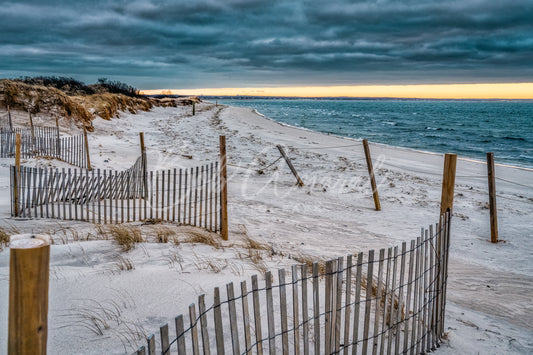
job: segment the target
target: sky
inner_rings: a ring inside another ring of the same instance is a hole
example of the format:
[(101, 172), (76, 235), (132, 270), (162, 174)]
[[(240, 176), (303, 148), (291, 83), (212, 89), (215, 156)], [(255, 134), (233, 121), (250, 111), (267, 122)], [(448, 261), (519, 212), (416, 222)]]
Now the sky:
[(533, 83), (533, 0), (527, 0), (430, 0), (319, 1), (311, 0), (234, 0), (70, 1), (20, 1), (0, 2), (0, 77), (47, 75), (70, 76), (90, 84), (102, 77), (123, 81), (144, 90), (222, 88), (332, 87), (402, 85), (497, 83)]

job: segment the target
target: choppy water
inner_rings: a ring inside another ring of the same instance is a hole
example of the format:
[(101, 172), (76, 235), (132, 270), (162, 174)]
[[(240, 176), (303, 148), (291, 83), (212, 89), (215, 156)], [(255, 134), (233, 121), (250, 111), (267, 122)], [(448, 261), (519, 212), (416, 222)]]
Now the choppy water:
[(255, 99), (253, 100), (219, 100), (220, 103), (236, 106), (253, 108), (262, 114), (277, 121), (322, 132), (356, 138), (365, 138), (371, 141), (393, 145), (442, 153), (451, 152), (462, 156), (486, 160), (486, 152), (494, 152), (496, 161), (529, 167), (533, 167), (533, 101), (465, 101), (449, 100), (443, 101), (427, 100), (323, 100), (301, 99), (295, 100)]

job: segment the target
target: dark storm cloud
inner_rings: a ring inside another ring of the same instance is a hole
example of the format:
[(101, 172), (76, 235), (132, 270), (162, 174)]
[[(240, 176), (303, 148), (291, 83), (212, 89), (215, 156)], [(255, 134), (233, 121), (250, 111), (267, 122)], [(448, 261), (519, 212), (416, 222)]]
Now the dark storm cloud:
[(424, 83), (486, 81), (533, 81), (533, 2), (529, 0), (398, 1), (292, 0), (270, 1), (259, 0), (133, 1), (58, 1), (22, 1), (0, 3), (0, 75), (5, 76), (32, 75), (67, 75), (90, 81), (102, 76), (122, 79), (144, 88), (255, 85), (312, 85), (385, 83)]

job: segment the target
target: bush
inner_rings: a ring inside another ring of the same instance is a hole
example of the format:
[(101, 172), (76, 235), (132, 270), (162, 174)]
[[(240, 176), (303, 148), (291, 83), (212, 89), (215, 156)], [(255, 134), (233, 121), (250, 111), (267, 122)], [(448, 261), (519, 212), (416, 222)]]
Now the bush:
[(91, 87), (86, 85), (82, 82), (70, 77), (43, 76), (31, 77), (27, 76), (16, 80), (30, 85), (38, 85), (48, 87), (53, 87), (62, 91), (70, 95), (83, 94), (94, 94), (95, 90)]
[(122, 94), (127, 96), (134, 97), (139, 96), (139, 90), (136, 88), (127, 84), (117, 81), (112, 81), (105, 78), (98, 78), (98, 84), (94, 85), (105, 89), (106, 92), (113, 93)]

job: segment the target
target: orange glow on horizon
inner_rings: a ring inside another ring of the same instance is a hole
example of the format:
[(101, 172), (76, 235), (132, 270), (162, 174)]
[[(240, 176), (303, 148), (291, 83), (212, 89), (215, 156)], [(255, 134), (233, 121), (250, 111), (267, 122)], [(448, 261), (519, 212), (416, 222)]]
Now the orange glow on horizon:
[(194, 96), (204, 95), (209, 96), (269, 96), (292, 97), (355, 97), (374, 98), (372, 97), (435, 99), (533, 99), (533, 83), (502, 83), (500, 84), (453, 84), (431, 85), (381, 85), (347, 86), (284, 87), (258, 88), (249, 87), (245, 88), (216, 88), (182, 89), (142, 90), (141, 93), (150, 95), (159, 94), (189, 95)]

